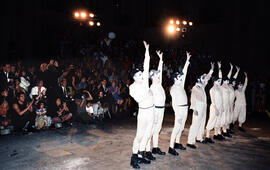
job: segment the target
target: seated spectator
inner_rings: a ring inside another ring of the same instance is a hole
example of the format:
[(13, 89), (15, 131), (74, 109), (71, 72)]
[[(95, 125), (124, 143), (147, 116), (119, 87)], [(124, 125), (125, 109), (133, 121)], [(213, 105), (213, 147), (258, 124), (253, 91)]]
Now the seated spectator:
[(33, 99), (30, 103), (26, 102), (24, 93), (19, 93), (17, 99), (17, 100), (13, 105), (13, 110), (14, 110), (12, 114), (12, 123), (14, 126), (15, 130), (21, 131), (19, 130), (27, 131), (31, 129), (32, 125), (34, 125), (34, 121), (35, 117), (33, 113), (32, 114), (33, 110), (32, 106), (34, 101)]
[(123, 103), (123, 99), (118, 95), (120, 95), (120, 91), (121, 87), (120, 89), (117, 85), (116, 87), (116, 82), (113, 80), (111, 84), (110, 89), (112, 95), (117, 104), (121, 105)]
[(62, 102), (64, 103), (62, 103), (60, 98), (57, 98), (56, 101), (56, 106), (55, 111), (56, 113), (52, 120), (53, 125), (54, 124), (57, 123), (61, 123), (69, 121), (72, 117), (72, 113), (70, 113), (69, 108), (68, 109), (67, 105), (65, 101)]
[(20, 79), (20, 83), (19, 86), (25, 90), (27, 92), (28, 92), (28, 88), (30, 85), (30, 80), (28, 80), (26, 73), (26, 71), (24, 70), (22, 70)]
[(51, 117), (50, 117), (46, 115), (47, 111), (46, 107), (45, 109), (45, 104), (43, 102), (39, 102), (39, 107), (40, 108), (36, 109), (36, 114), (35, 125), (36, 129), (38, 129), (39, 130), (44, 128), (47, 129), (50, 127), (51, 123)]
[(40, 98), (44, 95), (46, 94), (46, 89), (43, 85), (43, 80), (39, 80), (36, 86), (34, 86), (31, 90), (30, 96), (29, 94), (30, 99), (33, 99), (33, 96)]
[(63, 79), (60, 86), (58, 87), (56, 91), (57, 95), (57, 97), (59, 97), (62, 101), (66, 101), (71, 100), (69, 99), (73, 96), (72, 95), (69, 88), (67, 88), (67, 80), (65, 79)]
[(82, 77), (81, 81), (80, 82), (77, 86), (78, 91), (79, 90), (82, 89), (86, 89), (87, 87), (86, 77)]
[(1, 89), (0, 104), (0, 126), (2, 126), (7, 127), (9, 123), (7, 115), (7, 113), (9, 109), (9, 105), (6, 99), (8, 95), (8, 91), (5, 89)]
[(75, 98), (75, 102), (77, 106), (77, 112), (79, 115), (81, 119), (84, 123), (89, 123), (90, 121), (89, 116), (86, 109), (86, 105), (87, 101), (92, 101), (93, 99), (93, 98), (89, 91), (85, 90), (80, 90), (82, 91), (78, 92)]

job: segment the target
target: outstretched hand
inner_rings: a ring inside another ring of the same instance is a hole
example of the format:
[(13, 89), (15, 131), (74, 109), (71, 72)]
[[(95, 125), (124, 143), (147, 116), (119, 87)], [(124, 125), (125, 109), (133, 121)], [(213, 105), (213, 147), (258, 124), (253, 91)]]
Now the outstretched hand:
[(211, 62), (211, 69), (214, 70), (214, 64), (215, 63)]
[(147, 51), (148, 49), (149, 51), (149, 43), (148, 45), (146, 41), (143, 41), (144, 45)]
[(191, 57), (191, 56), (190, 52), (186, 51), (187, 59), (189, 61)]
[(230, 65), (231, 69), (233, 66), (231, 62)]
[(237, 71), (241, 70), (240, 69), (240, 67), (236, 66)]
[(244, 74), (247, 78), (247, 73), (245, 72), (244, 73)]
[(221, 67), (221, 61), (218, 61), (217, 63), (218, 65), (219, 70)]
[(156, 52), (160, 59), (162, 60), (163, 56), (163, 52), (162, 52), (158, 50)]

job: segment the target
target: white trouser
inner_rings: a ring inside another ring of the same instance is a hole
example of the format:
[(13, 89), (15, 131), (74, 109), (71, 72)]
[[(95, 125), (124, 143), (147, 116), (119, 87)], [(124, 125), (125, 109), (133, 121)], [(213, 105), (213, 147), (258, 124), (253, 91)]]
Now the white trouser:
[(170, 147), (173, 148), (174, 148), (174, 143), (180, 143), (180, 140), (182, 132), (184, 129), (185, 123), (187, 118), (188, 106), (173, 106), (173, 107), (175, 114), (175, 118), (174, 127), (171, 135), (170, 142)]
[(188, 144), (195, 144), (195, 139), (197, 135), (197, 140), (198, 140), (202, 141), (203, 139), (205, 126), (206, 118), (206, 105), (205, 105), (201, 107), (204, 107), (202, 108), (198, 111), (198, 115), (195, 115), (193, 111), (192, 123), (190, 127), (188, 138)]
[(133, 154), (137, 154), (139, 150), (140, 151), (145, 151), (146, 145), (150, 137), (151, 137), (153, 125), (154, 123), (154, 107), (153, 107), (145, 109), (139, 108), (137, 119), (137, 129), (136, 136), (133, 142)]
[(103, 112), (103, 108), (99, 106), (100, 105), (96, 103), (94, 104), (93, 104), (92, 108), (93, 106), (93, 114), (96, 115), (101, 115)]
[(230, 113), (230, 124), (234, 122), (233, 119), (234, 121), (234, 106), (233, 108), (234, 104), (231, 104)]
[(214, 127), (215, 129), (220, 127), (220, 119), (219, 121), (220, 115), (218, 111), (214, 106), (212, 103), (210, 106), (210, 112), (209, 117), (206, 128), (206, 137), (209, 138), (210, 138), (210, 132)]
[(234, 110), (234, 118), (235, 122), (237, 119), (239, 123), (240, 128), (245, 121), (246, 119), (246, 105), (244, 104), (236, 104)]
[(224, 112), (222, 114), (222, 128), (224, 133), (228, 132), (227, 131), (226, 129), (230, 128), (229, 127), (230, 121), (230, 110), (229, 106), (225, 106), (227, 107), (224, 107)]
[(148, 141), (147, 143), (146, 150), (146, 151), (150, 151), (151, 138), (153, 137), (153, 148), (157, 148), (158, 146), (158, 140), (160, 131), (162, 127), (163, 118), (164, 116), (164, 112), (165, 108), (155, 108), (154, 114), (155, 118), (154, 116), (154, 122), (152, 131), (152, 135)]

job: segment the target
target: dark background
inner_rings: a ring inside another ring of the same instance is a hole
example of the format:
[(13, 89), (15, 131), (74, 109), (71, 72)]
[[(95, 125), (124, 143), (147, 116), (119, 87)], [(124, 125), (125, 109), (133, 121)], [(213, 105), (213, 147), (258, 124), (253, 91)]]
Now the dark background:
[[(118, 38), (125, 39), (145, 39), (151, 44), (163, 47), (177, 47), (199, 51), (207, 55), (215, 56), (225, 62), (232, 62), (240, 66), (249, 72), (255, 75), (260, 75), (269, 76), (269, 40), (268, 35), (269, 30), (267, 26), (269, 21), (268, 14), (268, 6), (266, 0), (249, 1), (231, 0), (224, 1), (204, 0), (180, 0), (176, 1), (142, 0), (27, 0), (23, 1), (9, 0), (0, 1), (1, 7), (1, 55), (4, 59), (23, 58), (47, 59), (50, 57), (59, 55), (59, 47), (62, 40), (71, 38), (77, 40), (89, 39), (94, 43), (101, 37), (106, 36), (109, 31), (115, 32)], [(163, 32), (164, 22), (171, 16), (188, 19), (194, 22), (194, 27), (183, 37), (179, 36), (172, 39), (168, 39)], [(94, 11), (99, 16), (103, 26), (99, 29), (86, 26), (81, 26), (73, 20), (73, 10), (82, 8)]]

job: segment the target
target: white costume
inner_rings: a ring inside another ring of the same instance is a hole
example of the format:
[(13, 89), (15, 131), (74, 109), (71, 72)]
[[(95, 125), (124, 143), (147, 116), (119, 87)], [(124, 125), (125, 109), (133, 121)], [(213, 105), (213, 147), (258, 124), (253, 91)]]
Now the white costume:
[[(182, 132), (184, 129), (185, 123), (187, 118), (188, 108), (188, 104), (186, 92), (184, 88), (185, 84), (186, 74), (187, 76), (187, 70), (190, 63), (189, 60), (189, 56), (186, 61), (182, 73), (183, 71), (183, 75), (179, 75), (175, 78), (174, 79), (174, 83), (170, 90), (170, 94), (172, 98), (172, 105), (175, 115), (174, 127), (171, 135), (170, 142), (170, 147), (173, 148), (174, 148), (175, 143), (180, 144), (180, 139)], [(187, 55), (189, 55), (188, 52)]]
[(224, 80), (222, 86), (221, 86), (223, 98), (223, 111), (221, 119), (221, 125), (224, 133), (227, 133), (227, 130), (229, 127), (231, 114), (230, 116), (230, 92), (228, 82), (229, 84), (229, 80)]
[(139, 152), (137, 151), (143, 152), (145, 151), (146, 145), (151, 136), (153, 124), (154, 122), (154, 107), (153, 96), (152, 92), (149, 87), (149, 71), (150, 57), (148, 49), (146, 49), (145, 57), (144, 62), (144, 68), (143, 72), (140, 71), (135, 74), (133, 78), (134, 78), (135, 82), (130, 85), (129, 89), (129, 93), (134, 99), (138, 104), (139, 107), (137, 119), (137, 131), (136, 136), (133, 143), (133, 154), (137, 154)]
[[(152, 132), (153, 140), (153, 148), (158, 148), (158, 143), (159, 133), (161, 129), (163, 120), (165, 107), (165, 103), (166, 97), (165, 92), (162, 86), (162, 71), (163, 61), (161, 57), (159, 63), (158, 67), (158, 71), (152, 70), (150, 72), (150, 76), (152, 79), (152, 84), (150, 88), (153, 94), (153, 98), (155, 107), (154, 118), (154, 123)], [(150, 138), (147, 144), (146, 151), (150, 151), (150, 146), (151, 138)], [(158, 55), (162, 55), (162, 54), (158, 52), (157, 51)]]
[(234, 110), (234, 118), (235, 122), (237, 119), (239, 123), (239, 127), (242, 127), (242, 124), (245, 122), (246, 118), (246, 104), (245, 91), (247, 86), (248, 80), (248, 78), (246, 74), (245, 76), (245, 80), (244, 85), (240, 84), (239, 83), (238, 88), (235, 92), (236, 98)]
[(207, 84), (212, 75), (213, 71), (213, 64), (211, 64), (211, 69), (207, 75), (205, 74), (201, 76), (199, 80), (201, 82), (197, 82), (195, 86), (192, 88), (191, 99), (191, 104), (190, 109), (194, 110), (193, 111), (192, 123), (190, 127), (188, 138), (188, 142), (186, 142), (190, 145), (194, 145), (195, 143), (195, 139), (197, 136), (197, 140), (202, 141), (203, 141), (204, 132), (205, 126), (206, 117), (207, 101), (207, 97), (205, 91), (205, 87)]
[(223, 99), (222, 92), (221, 88), (222, 74), (220, 67), (219, 68), (219, 79), (215, 80), (214, 83), (213, 87), (210, 90), (210, 95), (211, 101), (209, 118), (207, 123), (206, 130), (206, 138), (210, 138), (210, 132), (214, 127), (215, 129), (215, 135), (221, 134), (220, 130), (221, 126), (221, 120), (223, 109)]

